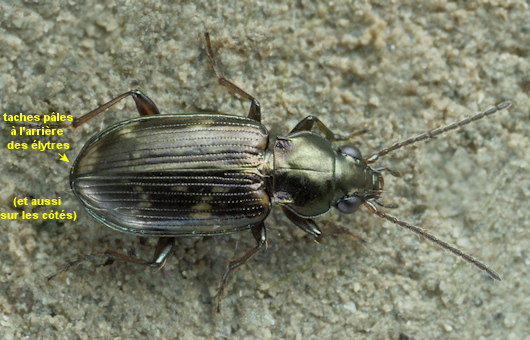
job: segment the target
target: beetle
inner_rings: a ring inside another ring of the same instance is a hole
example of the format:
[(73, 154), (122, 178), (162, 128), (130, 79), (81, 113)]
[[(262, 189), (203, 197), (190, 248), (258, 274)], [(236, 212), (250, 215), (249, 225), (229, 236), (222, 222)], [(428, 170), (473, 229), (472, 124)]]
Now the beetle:
[(174, 114), (162, 115), (153, 101), (138, 89), (126, 92), (63, 127), (79, 127), (126, 97), (133, 97), (140, 117), (124, 121), (107, 128), (94, 136), (84, 145), (71, 169), (70, 184), (74, 193), (94, 219), (115, 230), (140, 236), (159, 237), (152, 261), (146, 260), (109, 249), (84, 256), (69, 262), (49, 279), (90, 258), (104, 256), (111, 262), (116, 259), (157, 268), (162, 267), (172, 250), (176, 236), (211, 236), (237, 232), (250, 229), (257, 245), (242, 255), (231, 260), (224, 271), (217, 293), (217, 311), (230, 274), (246, 262), (267, 244), (265, 220), (273, 205), (280, 206), (289, 220), (314, 238), (323, 234), (314, 219), (334, 207), (343, 213), (353, 213), (363, 206), (371, 213), (417, 233), (476, 266), (499, 281), (499, 275), (480, 261), (430, 234), (423, 229), (400, 220), (380, 210), (384, 182), (382, 172), (391, 170), (381, 167), (372, 169), (371, 164), (383, 156), (402, 147), (433, 138), (509, 107), (511, 103), (505, 102), (466, 119), (405, 140), (364, 158), (357, 147), (350, 145), (338, 146), (334, 143), (352, 137), (336, 135), (316, 117), (311, 115), (302, 120), (287, 134), (270, 143), (267, 129), (261, 122), (261, 108), (258, 100), (221, 75), (218, 70), (209, 35), (205, 33), (206, 50), (212, 70), (219, 84), (250, 102), (248, 117), (214, 113)]

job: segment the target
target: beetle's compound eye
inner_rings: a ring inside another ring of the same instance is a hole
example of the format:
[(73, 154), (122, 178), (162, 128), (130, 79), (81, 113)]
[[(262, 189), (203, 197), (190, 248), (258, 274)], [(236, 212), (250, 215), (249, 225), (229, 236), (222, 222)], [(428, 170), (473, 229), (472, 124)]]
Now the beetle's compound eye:
[(350, 145), (344, 145), (346, 146), (342, 146), (339, 148), (339, 152), (342, 154), (347, 155), (359, 160), (362, 160), (362, 155), (360, 151), (357, 147)]
[(339, 200), (336, 206), (339, 211), (343, 213), (353, 213), (358, 210), (363, 201), (360, 197), (356, 196), (348, 196), (350, 197), (345, 197)]

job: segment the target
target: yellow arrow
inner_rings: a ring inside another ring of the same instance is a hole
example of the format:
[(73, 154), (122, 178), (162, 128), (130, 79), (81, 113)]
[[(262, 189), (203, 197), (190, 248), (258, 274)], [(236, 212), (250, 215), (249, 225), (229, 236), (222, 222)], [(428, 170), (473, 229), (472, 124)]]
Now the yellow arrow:
[(65, 162), (70, 162), (66, 154), (67, 153), (62, 154), (58, 153), (59, 157), (60, 155), (60, 160), (61, 160)]

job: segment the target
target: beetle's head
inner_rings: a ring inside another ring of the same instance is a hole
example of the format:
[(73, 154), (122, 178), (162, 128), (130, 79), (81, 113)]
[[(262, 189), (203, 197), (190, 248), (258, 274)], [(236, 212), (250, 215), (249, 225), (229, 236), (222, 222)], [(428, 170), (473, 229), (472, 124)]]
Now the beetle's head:
[(378, 199), (382, 192), (384, 184), (383, 175), (378, 171), (373, 169), (367, 165), (358, 148), (354, 146), (347, 145), (339, 147), (337, 151), (335, 167), (336, 195), (334, 199), (334, 205), (340, 212), (347, 213), (352, 213), (356, 211), (364, 201), (374, 199)]

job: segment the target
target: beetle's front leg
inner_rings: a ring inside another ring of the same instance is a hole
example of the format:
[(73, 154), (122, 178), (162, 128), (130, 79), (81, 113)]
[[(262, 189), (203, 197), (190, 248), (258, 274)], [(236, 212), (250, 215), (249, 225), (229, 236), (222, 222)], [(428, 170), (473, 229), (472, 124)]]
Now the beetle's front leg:
[(259, 101), (248, 93), (223, 76), (219, 73), (217, 67), (217, 63), (211, 45), (210, 37), (208, 32), (204, 33), (205, 38), (207, 53), (213, 71), (220, 85), (224, 86), (230, 91), (237, 94), (246, 99), (251, 101), (251, 104), (249, 112), (248, 117), (257, 121), (261, 123), (261, 109)]
[(320, 119), (313, 115), (309, 115), (302, 120), (291, 130), (290, 134), (295, 133), (301, 131), (311, 131), (311, 130), (315, 124), (319, 130), (328, 140), (333, 141), (338, 141), (347, 140), (355, 136), (361, 135), (367, 131), (366, 129), (362, 129), (349, 135), (343, 136), (345, 135), (339, 135), (334, 133), (326, 126), (324, 124)]
[(266, 245), (266, 230), (265, 226), (263, 222), (250, 228), (257, 243), (256, 247), (250, 250), (242, 256), (231, 260), (228, 264), (226, 269), (222, 277), (221, 281), (216, 298), (216, 311), (220, 313), (220, 302), (226, 285), (230, 274), (244, 264), (253, 256), (264, 246)]
[(302, 230), (316, 238), (317, 238), (323, 234), (320, 229), (314, 220), (309, 218), (306, 218), (299, 216), (292, 211), (286, 207), (282, 207), (284, 213), (289, 220)]
[(119, 260), (152, 267), (155, 268), (160, 268), (164, 266), (167, 258), (171, 252), (174, 245), (175, 237), (160, 237), (156, 246), (153, 258), (151, 261), (145, 260), (137, 257), (124, 254), (112, 249), (106, 249), (103, 251), (82, 256), (75, 260), (69, 262), (58, 271), (48, 276), (47, 279), (50, 280), (56, 276), (83, 262), (96, 257), (106, 257), (107, 261), (103, 264), (111, 264), (115, 260)]

